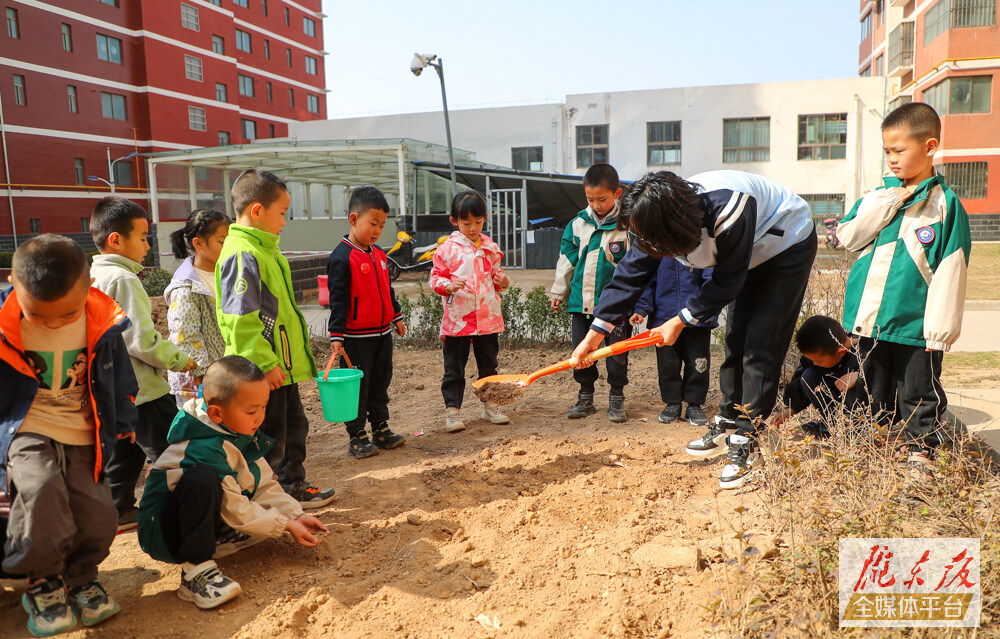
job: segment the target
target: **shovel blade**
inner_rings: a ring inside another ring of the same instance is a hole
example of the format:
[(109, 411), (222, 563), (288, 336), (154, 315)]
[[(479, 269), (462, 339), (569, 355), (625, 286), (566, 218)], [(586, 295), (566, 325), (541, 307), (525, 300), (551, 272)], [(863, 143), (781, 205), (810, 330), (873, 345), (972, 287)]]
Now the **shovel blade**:
[(476, 388), (481, 388), (488, 383), (497, 383), (516, 384), (520, 386), (526, 386), (528, 383), (528, 375), (520, 374), (507, 374), (503, 375), (494, 375), (477, 380), (473, 385)]

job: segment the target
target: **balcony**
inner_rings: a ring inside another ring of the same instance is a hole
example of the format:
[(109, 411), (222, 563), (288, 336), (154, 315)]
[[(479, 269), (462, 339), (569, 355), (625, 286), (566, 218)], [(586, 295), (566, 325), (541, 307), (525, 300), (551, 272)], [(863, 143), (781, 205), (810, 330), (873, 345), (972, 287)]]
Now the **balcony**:
[(906, 6), (912, 0), (889, 0), (888, 5), (892, 7), (897, 7), (901, 8)]
[(903, 22), (892, 31), (889, 37), (888, 47), (887, 76), (892, 77), (900, 77), (912, 69), (914, 48), (914, 22)]

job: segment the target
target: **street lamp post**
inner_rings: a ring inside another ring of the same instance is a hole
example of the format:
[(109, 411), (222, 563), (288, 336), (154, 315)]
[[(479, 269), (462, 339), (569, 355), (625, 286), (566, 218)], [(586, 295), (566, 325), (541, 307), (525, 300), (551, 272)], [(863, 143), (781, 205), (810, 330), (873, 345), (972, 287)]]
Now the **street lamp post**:
[(135, 152), (132, 152), (125, 155), (112, 161), (109, 147), (107, 147), (107, 157), (109, 180), (104, 179), (96, 176), (87, 176), (87, 179), (103, 182), (109, 186), (111, 194), (114, 195), (116, 188), (116, 181), (114, 171), (114, 165), (121, 161), (127, 160), (139, 154)]
[(443, 67), (443, 60), (434, 54), (423, 54), (415, 53), (410, 69), (415, 76), (419, 76), (423, 70), (428, 66), (435, 68), (440, 80), (449, 159), (450, 174), (453, 199), (457, 192), (457, 187), (454, 158), (445, 86)]

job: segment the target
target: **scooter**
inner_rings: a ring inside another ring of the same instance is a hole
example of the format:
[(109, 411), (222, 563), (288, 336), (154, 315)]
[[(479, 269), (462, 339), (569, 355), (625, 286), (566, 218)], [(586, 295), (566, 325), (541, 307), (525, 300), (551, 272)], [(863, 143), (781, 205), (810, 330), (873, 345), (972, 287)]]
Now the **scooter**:
[(433, 263), (433, 256), (437, 249), (450, 236), (446, 235), (438, 237), (435, 243), (426, 246), (418, 247), (412, 247), (413, 238), (404, 231), (399, 231), (394, 245), (386, 251), (388, 262), (387, 268), (391, 281), (395, 281), (401, 273), (414, 271), (431, 270)]
[(823, 220), (823, 224), (826, 229), (825, 236), (825, 245), (827, 249), (833, 249), (840, 248), (841, 245), (836, 235), (836, 231), (839, 221), (835, 218), (828, 218)]

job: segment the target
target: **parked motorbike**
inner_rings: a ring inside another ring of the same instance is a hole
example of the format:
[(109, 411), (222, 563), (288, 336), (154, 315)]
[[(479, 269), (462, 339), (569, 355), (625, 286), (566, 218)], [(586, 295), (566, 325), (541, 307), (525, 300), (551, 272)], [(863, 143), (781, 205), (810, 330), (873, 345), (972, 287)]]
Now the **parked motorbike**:
[(433, 256), (439, 246), (447, 240), (448, 235), (440, 236), (434, 244), (418, 247), (413, 247), (413, 238), (404, 231), (399, 231), (394, 245), (386, 251), (388, 262), (387, 268), (391, 281), (395, 281), (402, 272), (430, 270), (433, 264)]
[(836, 231), (839, 221), (837, 218), (828, 218), (823, 220), (823, 224), (826, 229), (825, 234), (825, 244), (826, 248), (831, 249), (841, 248), (841, 245), (836, 235)]

